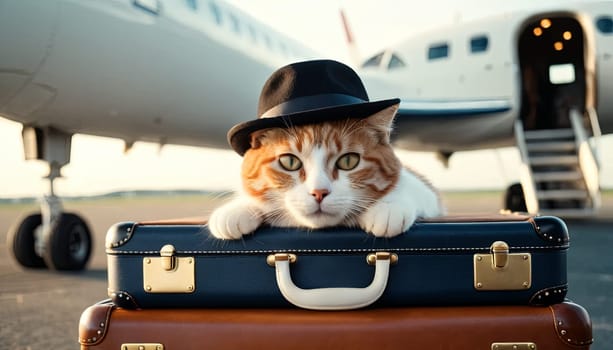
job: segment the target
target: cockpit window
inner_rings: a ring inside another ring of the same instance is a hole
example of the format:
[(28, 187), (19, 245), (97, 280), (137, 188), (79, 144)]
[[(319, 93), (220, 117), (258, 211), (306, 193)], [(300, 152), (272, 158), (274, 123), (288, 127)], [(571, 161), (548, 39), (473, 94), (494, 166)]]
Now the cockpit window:
[(429, 47), (428, 52), (428, 59), (431, 60), (439, 59), (443, 58), (448, 57), (449, 53), (449, 46), (446, 42), (445, 44), (440, 44), (434, 45)]
[(406, 65), (403, 60), (399, 58), (396, 54), (392, 54), (392, 55), (389, 62), (388, 63), (388, 69), (391, 69), (405, 67)]
[(378, 67), (380, 64), (382, 60), (384, 54), (385, 53), (381, 52), (366, 60), (362, 65), (362, 67)]
[(596, 21), (596, 26), (601, 33), (609, 34), (613, 33), (613, 18), (610, 16), (600, 16)]
[(472, 37), (470, 41), (470, 49), (471, 53), (476, 53), (483, 52), (487, 51), (489, 42), (488, 37), (483, 35), (479, 35), (479, 36)]

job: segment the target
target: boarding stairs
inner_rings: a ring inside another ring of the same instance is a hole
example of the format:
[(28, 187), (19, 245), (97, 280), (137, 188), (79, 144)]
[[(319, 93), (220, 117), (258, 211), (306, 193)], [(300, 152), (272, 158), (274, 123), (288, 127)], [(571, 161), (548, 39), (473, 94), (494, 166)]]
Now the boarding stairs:
[(597, 116), (593, 109), (589, 109), (584, 117), (577, 109), (570, 109), (570, 128), (542, 130), (525, 130), (521, 121), (517, 121), (515, 127), (515, 133), (522, 160), (521, 172), (520, 177), (527, 210), (530, 214), (553, 215), (568, 218), (576, 218), (594, 216), (600, 206), (599, 175), (599, 165), (597, 160), (598, 140), (600, 133)]

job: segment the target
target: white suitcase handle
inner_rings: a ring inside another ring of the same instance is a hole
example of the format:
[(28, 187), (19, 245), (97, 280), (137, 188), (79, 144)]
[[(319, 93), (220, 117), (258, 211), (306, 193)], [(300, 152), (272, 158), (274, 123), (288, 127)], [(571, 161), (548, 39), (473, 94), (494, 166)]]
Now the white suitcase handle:
[(294, 305), (302, 308), (316, 310), (347, 310), (361, 308), (370, 305), (380, 298), (386, 287), (388, 279), (390, 265), (392, 258), (392, 254), (384, 252), (379, 252), (371, 255), (375, 261), (375, 273), (372, 281), (369, 286), (362, 288), (329, 288), (303, 289), (295, 285), (292, 280), (289, 266), (292, 256), (289, 254), (276, 254), (270, 257), (270, 264), (274, 257), (274, 265), (276, 272), (276, 278), (278, 287), (285, 299)]

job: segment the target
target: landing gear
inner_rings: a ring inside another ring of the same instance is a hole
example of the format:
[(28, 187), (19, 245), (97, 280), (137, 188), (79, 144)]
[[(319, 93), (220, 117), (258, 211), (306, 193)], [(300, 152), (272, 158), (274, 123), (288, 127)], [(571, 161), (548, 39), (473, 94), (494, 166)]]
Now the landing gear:
[(44, 260), (49, 267), (56, 270), (82, 270), (88, 262), (91, 252), (92, 243), (90, 231), (86, 223), (77, 215), (70, 213), (63, 213), (60, 218), (55, 229), (50, 232), (45, 241), (45, 247)]
[(24, 267), (33, 268), (42, 268), (46, 267), (56, 270), (82, 270), (86, 265), (91, 254), (92, 246), (91, 232), (85, 221), (75, 214), (63, 212), (61, 201), (54, 193), (54, 180), (60, 176), (61, 167), (69, 162), (70, 146), (71, 135), (52, 128), (43, 129), (24, 126), (23, 132), (24, 148), (27, 159), (36, 159), (48, 161), (50, 170), (48, 177), (50, 184), (50, 194), (43, 197), (41, 204), (41, 213), (35, 213), (27, 216), (11, 230), (7, 236), (7, 245), (18, 263)]
[(510, 185), (505, 194), (505, 209), (514, 212), (527, 212), (527, 208), (523, 191), (521, 184), (517, 183)]
[(80, 270), (84, 268), (90, 258), (92, 245), (91, 232), (87, 224), (77, 215), (70, 213), (63, 213), (55, 228), (50, 233), (44, 240), (41, 214), (36, 213), (27, 216), (15, 227), (10, 230), (7, 239), (8, 246), (17, 262), (22, 266), (29, 268), (43, 268), (47, 267), (57, 270)]
[(42, 223), (42, 218), (41, 214), (32, 214), (27, 216), (17, 225), (10, 230), (7, 237), (7, 244), (15, 259), (20, 265), (30, 268), (42, 268), (46, 267), (45, 261), (41, 256), (37, 254), (35, 247), (35, 230), (40, 227)]

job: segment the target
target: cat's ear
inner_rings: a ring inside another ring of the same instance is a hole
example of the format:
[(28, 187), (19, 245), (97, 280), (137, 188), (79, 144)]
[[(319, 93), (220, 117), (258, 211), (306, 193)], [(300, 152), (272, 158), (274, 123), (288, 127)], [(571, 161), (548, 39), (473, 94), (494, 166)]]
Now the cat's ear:
[(390, 136), (392, 129), (395, 116), (399, 108), (399, 104), (396, 104), (374, 114), (370, 116), (366, 119), (368, 123), (377, 133), (379, 137), (381, 142), (386, 143), (390, 143)]
[(265, 130), (260, 130), (255, 132), (254, 132), (250, 135), (251, 139), (250, 144), (252, 149), (256, 149), (262, 146), (262, 141), (265, 137)]

